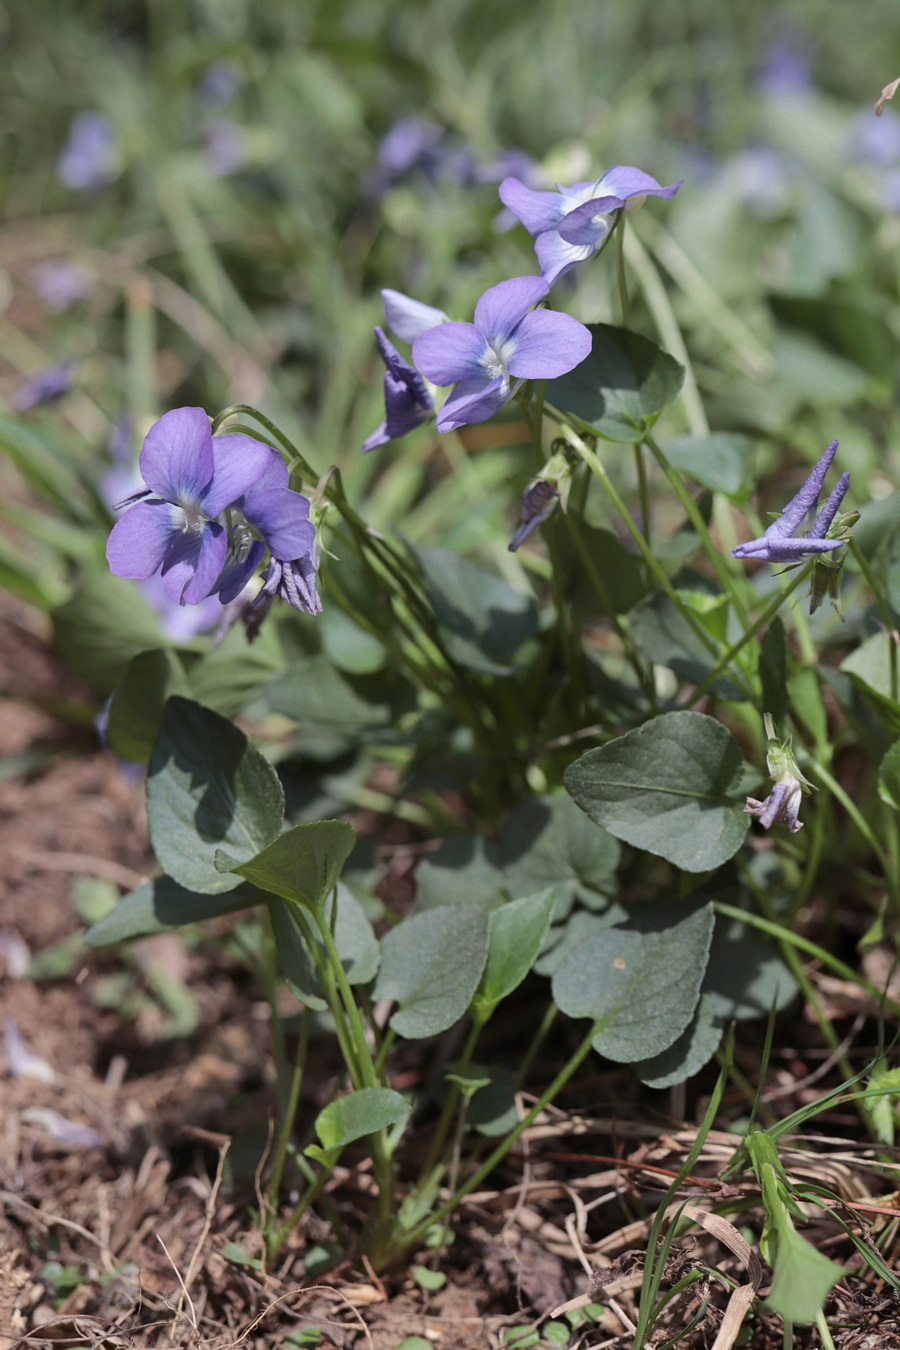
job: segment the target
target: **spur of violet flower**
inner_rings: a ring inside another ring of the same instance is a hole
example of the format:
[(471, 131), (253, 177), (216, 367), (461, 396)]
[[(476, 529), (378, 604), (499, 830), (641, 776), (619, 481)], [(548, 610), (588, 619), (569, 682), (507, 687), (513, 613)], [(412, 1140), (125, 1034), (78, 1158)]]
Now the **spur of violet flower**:
[(513, 381), (554, 378), (575, 368), (590, 353), (592, 342), (588, 329), (569, 315), (543, 310), (528, 312), (549, 293), (549, 284), (539, 276), (513, 278), (488, 289), (477, 302), (473, 323), (445, 322), (421, 334), (413, 343), (413, 359), (420, 372), (438, 386), (456, 385), (438, 414), (437, 429), (442, 432), (454, 430), (461, 425), (489, 420), (510, 398), (514, 392)]
[(549, 519), (556, 507), (560, 494), (555, 484), (542, 479), (535, 479), (524, 490), (520, 505), (520, 523), (508, 546), (509, 551), (516, 552), (524, 540)]
[(632, 199), (635, 206), (646, 196), (673, 198), (683, 180), (668, 186), (662, 186), (651, 176), (636, 168), (628, 166), (614, 166), (594, 181), (578, 183), (554, 192), (534, 191), (514, 177), (507, 177), (500, 185), (499, 194), (502, 201), (536, 238), (535, 249), (544, 279), (551, 285), (578, 263), (595, 256), (610, 236), (616, 213)]
[(374, 331), (381, 355), (386, 367), (384, 378), (385, 419), (361, 446), (364, 454), (394, 439), (402, 436), (433, 417), (434, 404), (423, 379), (413, 367), (402, 358), (379, 326)]
[(836, 440), (830, 443), (803, 485), (781, 514), (761, 537), (736, 546), (732, 551), (734, 558), (747, 558), (774, 563), (797, 563), (815, 554), (830, 552), (846, 543), (847, 539), (828, 539), (826, 535), (848, 490), (850, 475), (844, 472), (806, 535), (795, 534), (806, 518), (814, 517), (825, 477), (839, 445)]
[(179, 604), (196, 604), (214, 591), (228, 555), (228, 532), (217, 518), (256, 484), (269, 468), (272, 451), (262, 443), (240, 434), (213, 438), (208, 417), (202, 408), (186, 407), (168, 412), (148, 430), (138, 462), (145, 487), (120, 504), (129, 508), (112, 529), (105, 552), (112, 572), (120, 577), (143, 580), (160, 571), (167, 594)]

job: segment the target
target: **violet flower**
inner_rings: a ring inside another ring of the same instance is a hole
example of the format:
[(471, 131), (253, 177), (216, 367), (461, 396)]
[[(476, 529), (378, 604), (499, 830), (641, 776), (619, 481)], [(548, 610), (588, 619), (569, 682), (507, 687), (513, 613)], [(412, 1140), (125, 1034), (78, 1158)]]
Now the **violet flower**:
[(309, 518), (310, 500), (289, 488), (289, 470), (278, 452), (269, 449), (269, 462), (263, 473), (252, 486), (229, 507), (229, 536), (226, 560), (213, 588), (224, 606), (237, 597), (262, 562), (267, 549), (275, 559), (285, 564), (299, 559), (313, 547), (315, 530)]
[(394, 439), (403, 436), (432, 417), (434, 412), (433, 401), (423, 379), (411, 365), (402, 358), (379, 326), (374, 331), (381, 355), (387, 369), (384, 376), (385, 419), (361, 446), (364, 454)]
[(510, 279), (488, 289), (477, 302), (473, 323), (446, 322), (420, 335), (413, 344), (413, 360), (423, 375), (439, 386), (456, 385), (437, 416), (438, 431), (451, 431), (464, 424), (487, 421), (507, 402), (514, 392), (512, 381), (553, 378), (571, 371), (590, 353), (592, 342), (588, 329), (569, 315), (543, 310), (527, 312), (550, 292), (548, 283), (541, 277), (530, 276)]
[(322, 609), (316, 581), (319, 561), (317, 548), (314, 544), (303, 556), (291, 561), (282, 561), (272, 556), (263, 575), (263, 585), (250, 607), (251, 611), (263, 608), (263, 616), (271, 599), (278, 596), (299, 611), (312, 615), (320, 613)]
[(228, 534), (216, 518), (253, 487), (269, 467), (271, 448), (249, 437), (231, 434), (213, 439), (207, 414), (200, 408), (181, 408), (168, 412), (149, 429), (140, 456), (140, 471), (147, 486), (121, 504), (130, 507), (110, 532), (106, 554), (112, 573), (125, 578), (145, 579), (160, 571), (168, 595), (181, 604), (200, 602), (214, 590), (228, 555)]
[(66, 258), (60, 257), (46, 260), (32, 269), (30, 279), (37, 295), (47, 307), (61, 313), (86, 296), (93, 283), (95, 277), (87, 268)]
[(556, 507), (560, 494), (555, 485), (542, 479), (536, 479), (527, 486), (523, 493), (520, 506), (520, 524), (507, 547), (510, 552), (516, 552), (523, 541), (550, 517)]
[(27, 378), (11, 395), (9, 401), (15, 411), (23, 412), (60, 397), (70, 390), (75, 363), (70, 361), (60, 365), (39, 370)]
[(118, 165), (116, 134), (111, 122), (104, 114), (94, 111), (78, 113), (71, 122), (67, 141), (57, 160), (56, 174), (65, 186), (76, 192), (94, 192), (107, 186), (116, 176)]
[(432, 328), (449, 321), (449, 316), (443, 311), (418, 301), (404, 294), (385, 287), (381, 292), (384, 313), (387, 325), (396, 336), (406, 342), (412, 343), (418, 336)]
[(763, 802), (748, 796), (744, 809), (745, 813), (759, 820), (764, 829), (769, 829), (776, 822), (785, 823), (791, 833), (798, 833), (804, 826), (798, 819), (804, 790), (811, 791), (813, 787), (804, 777), (797, 765), (792, 751), (790, 739), (780, 740), (776, 735), (773, 717), (768, 713), (764, 713), (764, 722), (767, 738), (766, 759), (769, 775), (774, 785), (768, 797)]
[(764, 536), (736, 546), (732, 551), (734, 557), (774, 563), (799, 563), (811, 555), (830, 552), (846, 543), (846, 539), (825, 538), (848, 488), (850, 475), (846, 472), (842, 474), (807, 535), (795, 535), (807, 516), (812, 518), (817, 509), (819, 497), (825, 477), (839, 445), (837, 440), (831, 442), (798, 492), (785, 508), (782, 514), (765, 532)]
[(629, 200), (651, 196), (673, 198), (683, 180), (664, 187), (649, 175), (634, 167), (616, 165), (594, 181), (581, 183), (553, 192), (534, 191), (514, 177), (506, 178), (500, 185), (499, 194), (502, 201), (536, 238), (535, 251), (541, 264), (541, 274), (550, 286), (578, 263), (593, 257), (610, 237), (615, 215)]

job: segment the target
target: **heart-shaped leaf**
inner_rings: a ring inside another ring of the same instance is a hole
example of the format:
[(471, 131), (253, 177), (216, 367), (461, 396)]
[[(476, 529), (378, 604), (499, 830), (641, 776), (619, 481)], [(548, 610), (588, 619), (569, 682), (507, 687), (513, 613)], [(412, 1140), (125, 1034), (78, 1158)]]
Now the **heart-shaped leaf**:
[(388, 1088), (368, 1087), (354, 1091), (332, 1101), (321, 1111), (315, 1122), (315, 1128), (322, 1146), (310, 1145), (304, 1151), (308, 1155), (329, 1165), (340, 1150), (348, 1144), (383, 1129), (403, 1119), (410, 1113), (411, 1105), (402, 1095)]
[(640, 442), (663, 411), (679, 395), (684, 379), (684, 369), (675, 359), (654, 343), (632, 331), (603, 324), (588, 325), (593, 341), (591, 353), (581, 364), (567, 374), (546, 383), (546, 398), (548, 402), (566, 411), (591, 433), (612, 441)]
[(239, 873), (263, 890), (314, 909), (322, 905), (337, 883), (342, 868), (354, 847), (356, 836), (351, 826), (343, 821), (322, 821), (298, 826), (286, 831), (270, 845), (245, 863), (239, 863), (220, 849), (216, 855), (216, 866), (225, 873)]
[(466, 1011), (478, 986), (488, 953), (489, 927), (487, 913), (474, 906), (439, 906), (406, 919), (383, 937), (381, 967), (372, 996), (373, 1000), (389, 999), (399, 1005), (390, 1020), (390, 1026), (400, 1035), (412, 1040), (435, 1035), (453, 1025)]

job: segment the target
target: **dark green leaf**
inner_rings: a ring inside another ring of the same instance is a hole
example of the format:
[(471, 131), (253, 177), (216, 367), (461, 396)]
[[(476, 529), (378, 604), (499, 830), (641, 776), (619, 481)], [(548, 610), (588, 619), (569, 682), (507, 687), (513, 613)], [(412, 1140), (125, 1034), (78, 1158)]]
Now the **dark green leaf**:
[(710, 871), (734, 855), (746, 835), (748, 819), (743, 812), (744, 801), (734, 798), (742, 777), (743, 759), (738, 745), (724, 726), (705, 714), (677, 712), (662, 715), (606, 745), (590, 751), (569, 767), (564, 776), (565, 786), (582, 810), (616, 837), (666, 859), (687, 872)]
[(117, 687), (133, 657), (142, 651), (163, 646), (165, 641), (156, 616), (144, 599), (136, 583), (114, 577), (105, 569), (84, 571), (72, 597), (53, 611), (54, 638), (60, 655), (67, 666), (103, 693), (110, 693)]
[(840, 663), (840, 670), (849, 676), (855, 685), (869, 700), (877, 711), (884, 725), (895, 734), (900, 733), (900, 706), (894, 692), (900, 685), (892, 683), (892, 672), (900, 669), (900, 656), (893, 636), (885, 631), (881, 631), (868, 638)]
[(495, 858), (496, 850), (484, 839), (473, 835), (454, 838), (447, 841), (420, 863), (416, 871), (416, 913), (444, 905), (470, 905), (493, 910), (504, 898), (504, 876)]
[(270, 845), (245, 863), (240, 864), (220, 850), (215, 863), (225, 873), (238, 872), (263, 890), (314, 909), (322, 906), (337, 882), (344, 863), (352, 851), (356, 837), (351, 825), (340, 821), (321, 821), (288, 829)]
[(669, 1047), (653, 1057), (635, 1063), (634, 1068), (641, 1081), (651, 1088), (663, 1089), (685, 1081), (692, 1076), (710, 1060), (720, 1043), (724, 1023), (705, 994), (701, 993), (694, 1015), (686, 1028)]
[(761, 641), (758, 668), (762, 691), (762, 708), (779, 722), (786, 714), (791, 704), (787, 686), (787, 646), (784, 625), (781, 617), (776, 615)]
[[(700, 683), (713, 668), (714, 659), (705, 643), (685, 617), (680, 607), (665, 592), (657, 591), (649, 596), (631, 612), (628, 622), (629, 630), (642, 655), (654, 663), (668, 667), (680, 678), (694, 684)], [(676, 592), (683, 605), (691, 609), (710, 634), (721, 645), (727, 613), (727, 597), (699, 590), (695, 591), (680, 589)], [(716, 679), (712, 687), (714, 693), (723, 698), (740, 699), (740, 691), (728, 677), (722, 676)]]
[(509, 1133), (519, 1121), (516, 1099), (519, 1086), (516, 1076), (511, 1070), (503, 1066), (496, 1066), (488, 1068), (472, 1064), (471, 1069), (489, 1078), (489, 1082), (477, 1090), (469, 1105), (466, 1119), (468, 1124), (476, 1129), (478, 1133), (486, 1137), (498, 1137)]
[(604, 931), (570, 952), (553, 975), (553, 996), (560, 1009), (569, 1016), (599, 1020), (603, 1023), (593, 1042), (596, 1050), (610, 1059), (626, 1063), (649, 1058), (668, 1048), (688, 1025), (695, 1010), (708, 956), (714, 921), (712, 906), (694, 899), (670, 904), (674, 922), (663, 929), (646, 930), (618, 928)]
[(227, 717), (232, 717), (241, 710), (263, 685), (285, 665), (275, 626), (263, 626), (258, 637), (250, 644), (241, 625), (237, 623), (223, 640), (196, 660), (185, 659), (193, 698)]
[(890, 748), (882, 759), (879, 769), (878, 778), (878, 788), (880, 799), (896, 811), (900, 811), (900, 741), (896, 741)]
[[(334, 917), (334, 894), (328, 894), (325, 907), (325, 920), (331, 927), (340, 960), (350, 984), (368, 984), (379, 970), (380, 950), (371, 925), (357, 899), (345, 885), (337, 883), (337, 913)], [(321, 1011), (327, 1006), (315, 963), (295, 905), (278, 897), (269, 902), (276, 937), (279, 966), (295, 997), (306, 1006)], [(316, 938), (321, 955), (320, 964), (327, 961), (323, 948)]]
[(322, 1146), (311, 1145), (304, 1151), (310, 1156), (327, 1163), (332, 1161), (337, 1151), (354, 1141), (386, 1128), (407, 1116), (412, 1105), (400, 1094), (388, 1088), (366, 1087), (352, 1092), (329, 1103), (320, 1113), (315, 1122), (315, 1128)]
[(132, 659), (111, 704), (106, 731), (107, 742), (111, 750), (123, 758), (138, 763), (146, 763), (163, 722), (165, 704), (172, 694), (190, 696), (191, 690), (182, 663), (173, 651), (163, 648), (140, 652)]
[(387, 933), (382, 940), (381, 967), (372, 996), (374, 1000), (389, 999), (399, 1005), (390, 1020), (391, 1027), (400, 1035), (410, 1039), (418, 1039), (437, 1034), (451, 1026), (465, 1013), (478, 986), (487, 957), (489, 934), (488, 917), (480, 908), (441, 906), (412, 916)]
[(718, 491), (734, 499), (740, 499), (746, 490), (754, 444), (750, 438), (739, 434), (713, 433), (705, 437), (682, 436), (665, 441), (662, 449), (671, 466), (712, 491)]
[(684, 377), (684, 367), (654, 343), (631, 331), (602, 324), (589, 325), (593, 340), (592, 353), (569, 374), (547, 382), (546, 398), (549, 403), (563, 409), (594, 433), (612, 441), (640, 442), (662, 412), (679, 395)]
[(558, 899), (556, 888), (550, 887), (535, 894), (509, 903), (491, 913), (488, 959), (473, 1004), (484, 1013), (490, 1012), (524, 980), (542, 948)]
[(89, 928), (83, 936), (87, 946), (102, 947), (133, 938), (161, 932), (253, 906), (262, 900), (253, 887), (244, 884), (224, 895), (199, 894), (186, 889), (166, 875), (145, 883), (124, 897), (112, 911)]
[(513, 661), (521, 646), (536, 633), (538, 618), (537, 607), (532, 596), (514, 590), (499, 578), (482, 570), (458, 554), (442, 549), (414, 548), (413, 552), (421, 568), (424, 588), (433, 609), (438, 628), (451, 656), (466, 668), (485, 675), (508, 675), (514, 672)]
[(359, 625), (339, 608), (334, 605), (326, 608), (319, 621), (319, 626), (323, 650), (325, 654), (337, 668), (350, 674), (363, 675), (380, 670), (387, 662), (389, 654), (384, 644), (366, 629)]
[(590, 893), (599, 891), (609, 884), (619, 864), (620, 849), (616, 840), (581, 811), (567, 794), (530, 798), (513, 808), (505, 826), (495, 854), (502, 866), (510, 895), (516, 898), (567, 881), (590, 902)]
[(241, 861), (261, 851), (281, 830), (284, 813), (283, 792), (274, 768), (227, 719), (187, 699), (173, 695), (166, 705), (163, 724), (150, 759), (147, 787), (148, 826), (154, 849), (165, 870), (185, 887), (208, 895), (231, 890), (240, 883), (236, 877), (216, 871), (215, 856), (222, 846)]

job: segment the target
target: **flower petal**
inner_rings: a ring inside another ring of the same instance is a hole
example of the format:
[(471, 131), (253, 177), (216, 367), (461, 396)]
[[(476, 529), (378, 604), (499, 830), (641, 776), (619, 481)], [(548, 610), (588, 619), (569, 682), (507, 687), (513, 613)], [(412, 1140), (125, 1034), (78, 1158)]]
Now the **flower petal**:
[(438, 386), (445, 386), (463, 379), (478, 377), (479, 372), (483, 373), (480, 363), (486, 349), (485, 337), (473, 323), (449, 322), (420, 335), (413, 344), (413, 358), (416, 366), (424, 376)]
[(254, 540), (246, 557), (242, 559), (233, 559), (227, 562), (215, 583), (214, 590), (223, 605), (228, 604), (239, 595), (262, 562), (265, 555), (265, 545), (259, 541)]
[(509, 396), (508, 384), (500, 376), (488, 383), (478, 377), (461, 381), (451, 393), (438, 416), (437, 429), (442, 432), (452, 431), (462, 425), (487, 421), (505, 404)]
[(553, 311), (539, 310), (526, 315), (517, 328), (515, 335), (515, 348), (508, 361), (509, 372), (514, 378), (529, 379), (555, 378), (572, 370), (588, 356), (592, 347), (592, 338), (588, 329), (569, 315)]
[(515, 177), (507, 177), (500, 185), (498, 190), (501, 201), (522, 223), (531, 235), (538, 235), (545, 231), (554, 229), (564, 213), (564, 199), (561, 193), (535, 191), (527, 187)]
[(196, 603), (211, 594), (225, 563), (227, 552), (227, 534), (223, 527), (214, 522), (206, 522), (198, 532), (182, 532), (173, 540), (163, 564), (161, 573), (164, 586), (170, 598), (180, 604)]
[(552, 286), (557, 280), (577, 264), (592, 257), (596, 251), (594, 247), (573, 245), (563, 240), (555, 229), (539, 235), (535, 242), (535, 251), (541, 266), (541, 273), (548, 286)]
[(587, 245), (597, 250), (609, 234), (612, 224), (609, 213), (622, 207), (625, 201), (615, 196), (601, 196), (580, 205), (568, 213), (559, 223), (557, 229), (561, 238), (570, 244)]
[(303, 555), (311, 547), (315, 533), (314, 527), (308, 520), (310, 503), (306, 497), (287, 488), (279, 488), (266, 491), (255, 491), (252, 495), (252, 514), (249, 499), (244, 503), (244, 514), (248, 521), (257, 528), (273, 556), (281, 560), (292, 560)]
[(850, 476), (849, 472), (843, 472), (836, 485), (819, 514), (814, 525), (809, 532), (809, 539), (817, 539), (824, 538), (845, 496), (849, 486)]
[(212, 477), (214, 465), (211, 430), (209, 420), (204, 410), (198, 407), (185, 407), (169, 411), (151, 427), (144, 441), (139, 460), (142, 477), (149, 487), (166, 501), (177, 503), (196, 501)]
[(504, 339), (510, 335), (534, 304), (545, 298), (549, 292), (549, 286), (542, 277), (534, 275), (509, 279), (486, 290), (476, 304), (474, 315), (475, 326), (490, 339)]
[(106, 557), (113, 575), (132, 579), (147, 579), (159, 569), (170, 545), (181, 527), (172, 520), (176, 510), (167, 502), (155, 498), (132, 505), (113, 527), (106, 545)]
[(273, 453), (270, 447), (250, 437), (239, 434), (226, 434), (213, 439), (212, 446), (214, 461), (213, 474), (201, 497), (204, 512), (211, 518), (218, 516), (224, 509), (246, 493), (265, 475), (274, 472), (271, 457)]
[(386, 421), (382, 421), (378, 428), (364, 441), (361, 447), (362, 453), (367, 453), (389, 442), (393, 438), (388, 434)]
[(669, 199), (673, 198), (682, 184), (683, 180), (668, 186), (662, 186), (653, 177), (634, 167), (618, 165), (606, 170), (597, 183), (597, 195), (611, 194), (626, 200), (635, 195), (652, 195)]
[(839, 443), (836, 439), (830, 443), (810, 473), (805, 482), (785, 508), (780, 517), (766, 532), (766, 537), (789, 536), (794, 534), (806, 515), (816, 509), (825, 477), (835, 455)]
[(386, 288), (381, 291), (386, 323), (393, 333), (402, 340), (411, 343), (423, 333), (449, 320), (449, 316), (443, 311), (415, 300), (392, 289)]

